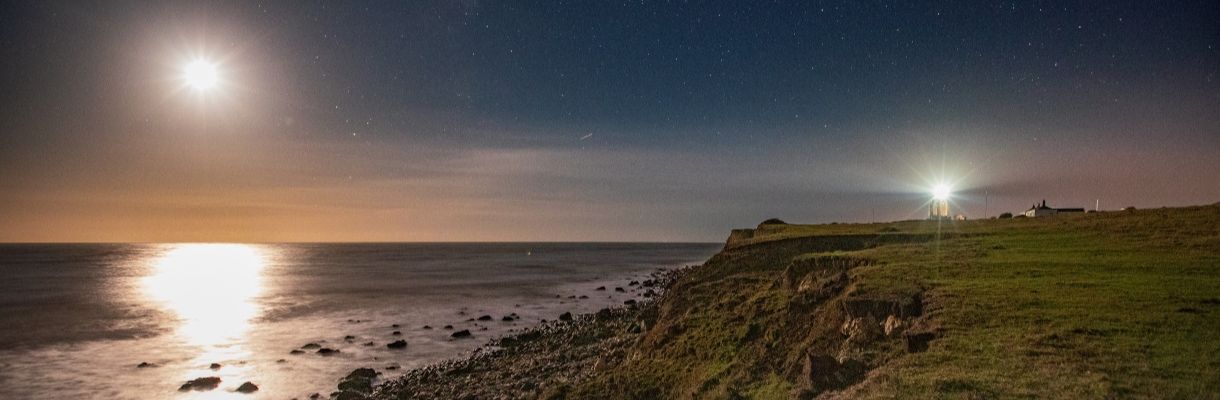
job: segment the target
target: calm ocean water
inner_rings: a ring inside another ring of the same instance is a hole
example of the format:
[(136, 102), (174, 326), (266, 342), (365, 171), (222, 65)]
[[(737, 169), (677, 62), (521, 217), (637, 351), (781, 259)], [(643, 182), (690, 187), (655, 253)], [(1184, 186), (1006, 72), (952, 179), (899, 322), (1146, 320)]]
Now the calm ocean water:
[[(60, 245), (0, 245), (0, 393), (9, 398), (54, 399), (268, 399), (305, 398), (312, 393), (330, 394), (340, 377), (356, 367), (373, 367), (391, 377), (413, 367), (461, 355), (498, 336), (557, 317), (561, 312), (589, 312), (639, 296), (639, 292), (594, 291), (599, 286), (630, 288), (627, 281), (644, 279), (653, 271), (701, 262), (719, 249), (720, 244), (592, 244), (516, 243), (510, 244), (152, 244)], [(183, 381), (204, 376), (222, 377), (220, 388), (202, 392), (177, 392)], [(308, 342), (340, 350), (339, 355), (289, 354)], [(474, 339), (451, 340), (444, 324), (473, 331)], [(258, 384), (260, 391), (247, 395), (232, 391), (246, 380)], [(406, 349), (392, 350), (384, 345), (400, 338), (410, 343)], [(513, 312), (522, 318), (509, 323), (500, 318)], [(469, 321), (483, 315), (493, 316), (493, 322)], [(136, 368), (141, 361), (157, 365), (149, 368)]]

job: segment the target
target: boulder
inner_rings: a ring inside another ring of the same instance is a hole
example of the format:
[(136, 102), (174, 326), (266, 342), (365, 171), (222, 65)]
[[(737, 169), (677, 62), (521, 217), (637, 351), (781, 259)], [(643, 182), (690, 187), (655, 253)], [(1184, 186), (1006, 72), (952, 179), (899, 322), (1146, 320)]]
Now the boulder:
[(429, 325), (425, 325), (421, 328), (425, 330), (429, 330), (434, 329)]
[(624, 288), (620, 287), (617, 287), (613, 290), (616, 292), (624, 293), (626, 292)]
[(451, 330), (455, 328), (451, 325), (445, 325), (442, 329)]
[(479, 321), (489, 321), (494, 320), (492, 319), (494, 318), (489, 315), (483, 315), (478, 318)]
[(145, 362), (141, 362), (135, 367), (140, 368), (148, 368), (157, 367), (157, 365), (152, 363)]
[(470, 331), (468, 330), (458, 330), (460, 331), (456, 331), (451, 334), (451, 338), (468, 338), (472, 336)]
[(304, 351), (297, 349), (295, 349), (290, 351), (290, 354), (295, 355), (303, 354), (304, 352)]
[(353, 341), (356, 337), (352, 335), (346, 335), (344, 338), (345, 341)]
[(606, 289), (606, 287), (604, 286), (600, 286), (595, 289), (597, 291), (605, 291)]
[(318, 349), (322, 347), (319, 344), (315, 343), (309, 343), (300, 347), (302, 348), (300, 349)]
[(209, 369), (213, 370), (217, 370), (221, 368), (222, 366), (221, 364), (217, 363), (211, 363), (209, 367)]
[(319, 348), (316, 353), (322, 355), (327, 356), (336, 354), (341, 353), (341, 351), (337, 349), (325, 348)]
[(352, 392), (366, 395), (372, 392), (373, 386), (373, 379), (377, 376), (377, 372), (371, 368), (359, 368), (354, 370), (341, 380), (337, 387), (342, 392)]
[(569, 312), (565, 312), (561, 314), (560, 313), (559, 320), (562, 321), (570, 321), (573, 319), (573, 315)]
[(368, 347), (375, 346), (375, 343), (371, 341), (363, 343), (363, 347), (364, 346)]
[(259, 390), (258, 386), (248, 381), (245, 382), (236, 389), (237, 392), (244, 393), (251, 393), (255, 392)]
[(178, 391), (189, 391), (193, 390), (198, 391), (203, 391), (215, 389), (221, 383), (221, 378), (217, 377), (202, 377), (188, 381), (179, 387)]
[(400, 336), (402, 334), (401, 331), (393, 331), (391, 334), (391, 335), (396, 336)]
[(405, 340), (397, 340), (395, 341), (390, 343), (386, 345), (388, 347), (386, 348), (395, 349), (401, 349), (406, 348), (408, 344)]

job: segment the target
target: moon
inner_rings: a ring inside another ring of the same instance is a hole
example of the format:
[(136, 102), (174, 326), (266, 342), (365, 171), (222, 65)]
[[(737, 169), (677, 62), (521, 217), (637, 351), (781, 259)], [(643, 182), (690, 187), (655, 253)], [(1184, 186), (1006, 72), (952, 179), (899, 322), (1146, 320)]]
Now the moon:
[(183, 80), (187, 86), (198, 91), (209, 91), (215, 88), (219, 81), (219, 71), (215, 63), (205, 59), (194, 59), (183, 66)]

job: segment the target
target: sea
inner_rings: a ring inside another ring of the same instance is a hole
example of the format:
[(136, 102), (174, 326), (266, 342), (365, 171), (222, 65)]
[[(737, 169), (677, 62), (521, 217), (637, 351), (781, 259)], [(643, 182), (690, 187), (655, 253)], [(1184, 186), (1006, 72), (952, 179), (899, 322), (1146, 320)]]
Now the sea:
[[(643, 289), (629, 282), (646, 280), (655, 272), (703, 262), (722, 246), (708, 243), (477, 243), (263, 244), (185, 243), (173, 244), (0, 244), (0, 397), (18, 399), (302, 399), (318, 392), (326, 399), (340, 379), (355, 368), (370, 367), (382, 373), (381, 382), (410, 369), (469, 354), (492, 339), (556, 319), (562, 312), (587, 313), (642, 297)], [(221, 377), (216, 389), (179, 391), (184, 382), (201, 377)], [(235, 391), (245, 381), (259, 388), (249, 394)], [(470, 330), (470, 339), (451, 338), (456, 330)], [(339, 351), (323, 356), (311, 344)], [(401, 350), (386, 346), (399, 339), (408, 342)]]

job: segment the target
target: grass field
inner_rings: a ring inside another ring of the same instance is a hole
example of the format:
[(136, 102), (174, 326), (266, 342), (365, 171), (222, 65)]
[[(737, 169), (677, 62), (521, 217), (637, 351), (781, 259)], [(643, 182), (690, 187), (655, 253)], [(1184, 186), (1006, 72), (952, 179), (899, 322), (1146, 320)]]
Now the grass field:
[[(912, 221), (885, 224), (771, 225), (736, 243), (679, 281), (660, 303), (657, 317), (631, 351), (628, 361), (575, 388), (582, 397), (757, 398), (819, 397), (828, 398), (1220, 398), (1220, 205), (1068, 215), (1047, 218), (942, 222), (939, 241), (936, 222)], [(871, 299), (894, 301), (913, 297), (923, 302), (920, 315), (906, 317), (906, 323), (936, 333), (925, 351), (911, 352), (898, 335), (857, 344), (839, 328), (856, 315), (849, 306)], [(819, 371), (810, 372), (808, 354), (828, 354), (844, 362), (835, 373), (846, 377), (817, 384)], [(836, 274), (840, 269), (849, 279), (840, 290)], [(802, 288), (792, 281), (806, 275)], [(859, 363), (865, 371), (849, 370)]]

